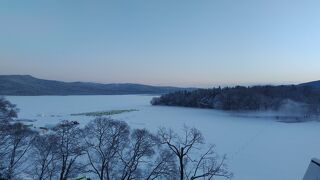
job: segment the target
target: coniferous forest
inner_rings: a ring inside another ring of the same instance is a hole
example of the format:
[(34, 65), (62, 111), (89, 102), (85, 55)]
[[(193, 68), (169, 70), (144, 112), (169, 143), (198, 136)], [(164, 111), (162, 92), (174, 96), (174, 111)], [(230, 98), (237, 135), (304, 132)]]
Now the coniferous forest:
[(219, 110), (246, 111), (255, 111), (268, 110), (279, 111), (289, 109), (298, 109), (304, 112), (306, 116), (318, 114), (320, 113), (320, 89), (318, 88), (307, 86), (297, 86), (293, 85), (287, 86), (261, 86), (245, 87), (241, 86), (221, 88), (203, 89), (199, 89), (192, 91), (179, 91), (162, 95), (162, 96), (154, 98), (151, 102), (151, 104), (156, 105), (176, 106), (217, 109)]

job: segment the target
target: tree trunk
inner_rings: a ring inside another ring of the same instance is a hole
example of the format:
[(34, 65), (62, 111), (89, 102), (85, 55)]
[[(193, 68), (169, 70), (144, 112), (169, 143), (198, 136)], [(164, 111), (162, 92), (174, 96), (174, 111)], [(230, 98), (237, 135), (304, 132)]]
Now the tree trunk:
[(183, 153), (184, 149), (182, 148), (181, 147), (179, 159), (180, 167), (180, 180), (184, 180), (184, 170), (183, 157)]

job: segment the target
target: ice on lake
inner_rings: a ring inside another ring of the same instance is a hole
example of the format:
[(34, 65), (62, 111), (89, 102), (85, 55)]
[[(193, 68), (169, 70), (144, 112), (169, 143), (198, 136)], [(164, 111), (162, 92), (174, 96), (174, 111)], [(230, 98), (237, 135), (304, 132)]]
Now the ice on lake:
[(62, 119), (77, 120), (82, 124), (84, 124), (94, 117), (83, 116), (71, 116), (72, 113), (78, 113), (100, 111), (123, 109), (138, 109), (139, 111), (131, 112), (112, 116), (116, 119), (123, 120), (133, 127), (146, 128), (156, 132), (157, 128), (163, 126), (175, 129), (179, 129), (186, 125), (191, 127), (195, 127), (201, 130), (206, 139), (207, 143), (215, 144), (219, 153), (222, 154), (226, 153), (228, 157), (228, 164), (230, 169), (235, 175), (234, 180), (300, 180), (302, 179), (312, 157), (320, 157), (320, 123), (314, 121), (302, 123), (281, 123), (269, 118), (261, 118), (257, 119), (248, 117), (238, 117), (225, 112), (205, 109), (199, 109), (157, 106), (151, 106), (149, 103), (153, 96), (143, 95), (115, 95), (113, 96), (12, 96), (6, 97), (20, 108), (19, 118), (26, 119), (35, 119), (38, 121), (32, 123), (36, 126), (54, 125)]

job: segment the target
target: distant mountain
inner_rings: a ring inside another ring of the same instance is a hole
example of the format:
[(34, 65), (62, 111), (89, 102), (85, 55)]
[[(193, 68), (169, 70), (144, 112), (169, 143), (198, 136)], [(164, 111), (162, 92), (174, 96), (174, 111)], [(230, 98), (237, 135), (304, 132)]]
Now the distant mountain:
[(298, 85), (300, 86), (307, 86), (320, 88), (320, 80), (319, 81), (315, 81), (304, 83)]
[(151, 86), (147, 85), (124, 83), (126, 84), (102, 84), (98, 83), (76, 82), (65, 82), (50, 80), (39, 79), (29, 75), (0, 75), (0, 95), (112, 95), (135, 94), (160, 94), (172, 92), (179, 90), (183, 90), (184, 88), (171, 87)]

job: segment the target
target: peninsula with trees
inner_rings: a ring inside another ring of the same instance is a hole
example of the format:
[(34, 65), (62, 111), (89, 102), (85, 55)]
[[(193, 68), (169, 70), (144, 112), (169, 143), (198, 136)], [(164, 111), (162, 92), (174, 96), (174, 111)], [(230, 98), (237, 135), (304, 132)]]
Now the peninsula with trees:
[(265, 86), (257, 86), (247, 87), (241, 86), (220, 88), (204, 89), (199, 89), (192, 91), (178, 91), (162, 95), (159, 97), (153, 98), (151, 102), (152, 105), (179, 106), (186, 107), (205, 108), (229, 111), (281, 111), (291, 113), (298, 113), (304, 117), (308, 117), (320, 114), (320, 88), (313, 84), (319, 84), (317, 83), (308, 83), (299, 85)]

